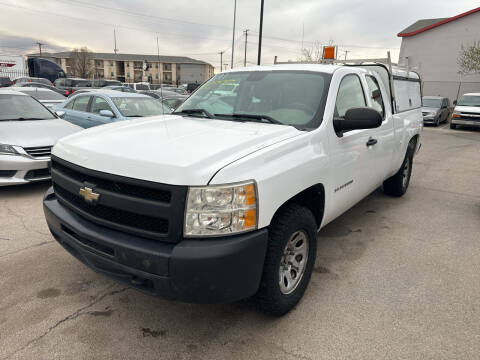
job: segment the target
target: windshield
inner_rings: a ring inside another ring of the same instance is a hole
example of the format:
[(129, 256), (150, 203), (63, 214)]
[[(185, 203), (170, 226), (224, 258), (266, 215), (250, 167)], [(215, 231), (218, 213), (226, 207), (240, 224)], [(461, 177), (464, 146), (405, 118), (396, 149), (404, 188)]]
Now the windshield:
[[(320, 124), (329, 83), (331, 76), (325, 73), (305, 71), (250, 71), (223, 73), (215, 76), (198, 89), (178, 108), (175, 112), (186, 112), (192, 109), (201, 109), (218, 118), (229, 120), (234, 118), (238, 121), (255, 121), (253, 117), (249, 119), (243, 119), (240, 115), (254, 115), (258, 117), (269, 117), (272, 122), (296, 126), (303, 128), (315, 128)], [(235, 91), (226, 92), (225, 90), (234, 88)]]
[(65, 100), (64, 96), (53, 91), (47, 90), (29, 91), (19, 90), (37, 99), (38, 100)]
[(121, 114), (126, 117), (138, 117), (153, 116), (158, 115), (167, 114), (171, 113), (171, 110), (161, 104), (162, 103), (152, 98), (134, 97), (115, 97), (111, 98)]
[(422, 101), (422, 105), (425, 107), (436, 108), (440, 108), (441, 106), (442, 100), (440, 99), (433, 99), (423, 98)]
[(15, 120), (40, 120), (55, 119), (54, 115), (42, 105), (30, 96), (4, 94), (0, 94), (0, 121)]
[(469, 95), (465, 95), (460, 98), (460, 100), (458, 100), (457, 105), (464, 106), (469, 106), (480, 107), (480, 96)]

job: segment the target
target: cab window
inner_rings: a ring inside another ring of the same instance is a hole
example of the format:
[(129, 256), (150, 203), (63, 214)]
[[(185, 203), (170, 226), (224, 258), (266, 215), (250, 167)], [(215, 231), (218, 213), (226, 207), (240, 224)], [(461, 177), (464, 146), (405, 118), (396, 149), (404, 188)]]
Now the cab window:
[(90, 98), (90, 96), (81, 96), (77, 98), (76, 98), (73, 105), (73, 110), (85, 112), (89, 111), (88, 110), (88, 105)]
[(368, 88), (368, 97), (369, 95), (371, 101), (372, 107), (373, 108), (379, 112), (384, 118), (385, 112), (384, 102), (382, 96), (382, 95), (377, 79), (372, 76), (368, 75), (366, 75), (366, 80)]
[(93, 99), (90, 112), (92, 113), (99, 114), (101, 110), (108, 110), (113, 112), (111, 108), (106, 100), (98, 96), (95, 96)]
[(345, 76), (341, 81), (337, 95), (336, 103), (335, 108), (335, 117), (343, 118), (347, 110), (351, 108), (358, 107), (366, 107), (366, 102), (362, 85), (358, 76), (354, 74), (350, 74)]

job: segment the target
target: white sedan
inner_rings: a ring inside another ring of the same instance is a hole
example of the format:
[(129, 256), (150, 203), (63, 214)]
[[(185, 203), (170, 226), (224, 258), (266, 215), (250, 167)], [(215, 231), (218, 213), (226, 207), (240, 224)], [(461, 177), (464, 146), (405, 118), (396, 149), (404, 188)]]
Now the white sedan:
[(49, 166), (51, 148), (60, 138), (81, 130), (78, 126), (69, 123), (57, 117), (36, 99), (21, 92), (0, 89), (0, 186), (23, 184), (33, 181), (45, 180), (50, 178)]

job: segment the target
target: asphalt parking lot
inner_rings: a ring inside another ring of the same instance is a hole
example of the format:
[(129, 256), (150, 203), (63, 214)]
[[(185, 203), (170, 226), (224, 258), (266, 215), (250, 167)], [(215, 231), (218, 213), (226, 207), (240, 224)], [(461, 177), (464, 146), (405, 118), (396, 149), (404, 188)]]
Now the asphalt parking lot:
[(192, 305), (155, 298), (125, 287), (91, 271), (63, 250), (50, 236), (43, 216), (41, 198), (49, 184), (36, 184), (12, 188), (0, 188), (0, 359), (239, 359), (478, 359), (480, 352), (480, 131), (452, 130), (444, 126), (425, 128), (420, 154), (415, 159), (412, 182), (405, 197), (398, 199), (388, 197), (378, 190), (321, 231), (315, 272), (304, 299), (296, 309), (283, 318), (273, 318), (257, 313), (249, 301), (222, 305)]

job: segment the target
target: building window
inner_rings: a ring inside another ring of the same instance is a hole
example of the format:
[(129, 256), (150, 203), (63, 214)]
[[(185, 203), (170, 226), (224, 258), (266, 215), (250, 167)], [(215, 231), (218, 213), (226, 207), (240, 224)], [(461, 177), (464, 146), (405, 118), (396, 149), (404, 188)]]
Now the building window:
[(110, 61), (110, 66), (114, 66), (114, 62), (112, 61)]
[(129, 72), (127, 75), (128, 79), (130, 76)]
[(112, 71), (111, 73), (111, 77), (114, 77), (114, 73)]
[(127, 67), (131, 66), (130, 65), (128, 61), (127, 63)]
[(157, 80), (159, 79), (159, 75), (160, 74), (156, 73), (156, 76), (155, 76)]
[(163, 70), (166, 71), (172, 71), (172, 64), (163, 64)]
[(155, 68), (158, 69), (158, 63), (155, 63)]

